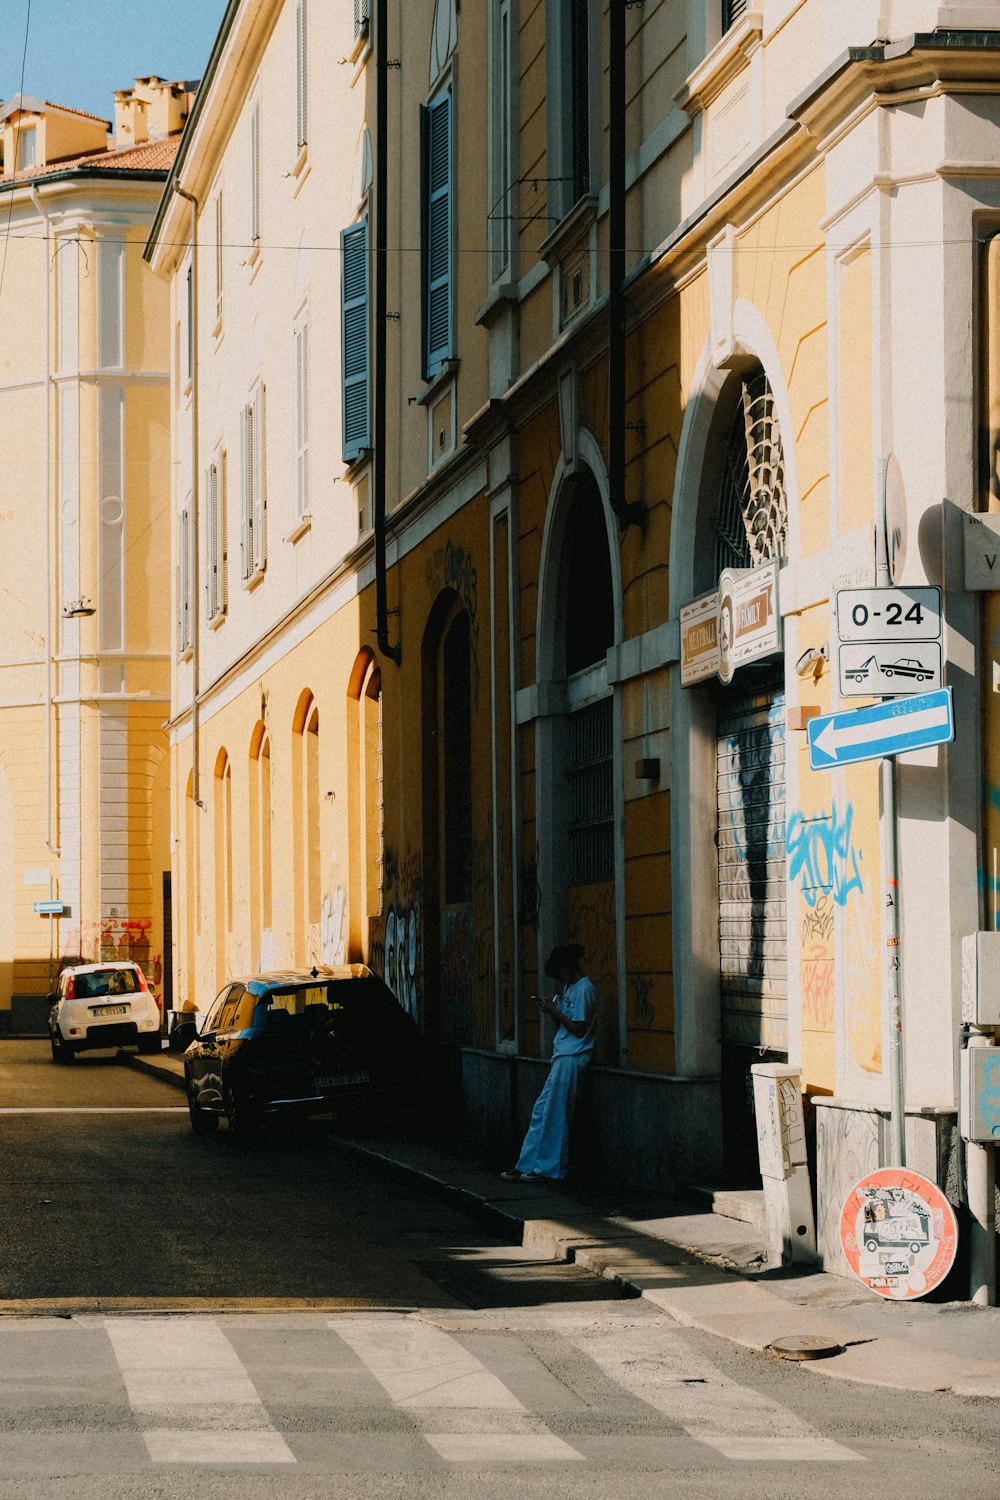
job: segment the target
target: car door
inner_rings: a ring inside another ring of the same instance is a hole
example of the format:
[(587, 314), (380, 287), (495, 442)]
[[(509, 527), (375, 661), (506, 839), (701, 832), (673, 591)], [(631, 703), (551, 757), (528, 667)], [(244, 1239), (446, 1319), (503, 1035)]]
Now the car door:
[[(246, 1013), (247, 992), (242, 984), (236, 983), (229, 988), (216, 1023), (215, 1034), (215, 1045), (217, 1052), (220, 1093), (229, 1068), (243, 1041), (245, 1028), (249, 1024)], [(252, 1017), (252, 1002), (249, 1010)]]
[(197, 1102), (204, 1106), (217, 1106), (221, 1100), (221, 1064), (218, 1032), (223, 1019), (233, 986), (228, 984), (219, 994), (213, 1003), (195, 1044), (184, 1057), (187, 1073), (195, 1092)]

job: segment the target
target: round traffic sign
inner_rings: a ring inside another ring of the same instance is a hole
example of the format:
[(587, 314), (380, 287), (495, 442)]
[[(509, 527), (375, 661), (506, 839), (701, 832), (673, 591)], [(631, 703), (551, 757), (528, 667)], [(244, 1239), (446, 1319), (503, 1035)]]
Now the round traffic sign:
[(953, 1209), (941, 1190), (927, 1179), (905, 1168), (884, 1168), (867, 1175), (853, 1187), (843, 1206), (840, 1225), (841, 1242), (849, 1267), (864, 1284), (884, 1297), (899, 1300), (921, 1298), (940, 1284), (954, 1263), (957, 1246), (957, 1224)]

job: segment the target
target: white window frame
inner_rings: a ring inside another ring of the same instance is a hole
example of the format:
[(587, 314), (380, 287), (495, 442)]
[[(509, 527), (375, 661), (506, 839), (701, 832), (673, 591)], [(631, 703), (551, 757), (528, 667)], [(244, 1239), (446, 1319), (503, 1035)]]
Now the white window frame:
[(38, 164), (37, 146), (38, 136), (38, 130), (35, 124), (19, 126), (16, 132), (16, 168), (18, 172), (27, 171)]
[(250, 400), (243, 409), (241, 423), (242, 453), (241, 494), (242, 575), (244, 583), (251, 583), (261, 576), (266, 566), (266, 457), (265, 430), (265, 392), (262, 384), (257, 386)]
[(216, 331), (221, 326), (223, 315), (224, 257), (223, 251), (224, 241), (224, 218), (223, 191), (220, 184), (215, 197), (215, 254), (214, 258), (215, 268), (215, 315)]
[(571, 17), (567, 0), (545, 7), (547, 72), (546, 89), (549, 177), (548, 192), (550, 225), (554, 227), (564, 219), (581, 199), (597, 191), (599, 186), (601, 153), (601, 0), (585, 0), (588, 24), (588, 182), (580, 194), (571, 180), (574, 145), (574, 104)]
[(490, 36), (490, 93), (489, 220), (488, 225), (491, 281), (495, 283), (512, 277), (515, 238), (513, 229), (516, 201), (514, 164), (516, 145), (513, 129), (515, 80), (513, 65), (512, 36), (516, 35), (515, 0), (492, 0)]

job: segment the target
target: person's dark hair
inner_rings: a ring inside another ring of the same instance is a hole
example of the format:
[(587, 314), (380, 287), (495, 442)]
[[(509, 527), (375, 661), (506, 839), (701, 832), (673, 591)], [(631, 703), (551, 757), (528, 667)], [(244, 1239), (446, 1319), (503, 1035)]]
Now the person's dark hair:
[(566, 966), (577, 966), (583, 957), (585, 951), (582, 945), (574, 943), (558, 945), (551, 952), (544, 966), (544, 973), (549, 978), (557, 978)]

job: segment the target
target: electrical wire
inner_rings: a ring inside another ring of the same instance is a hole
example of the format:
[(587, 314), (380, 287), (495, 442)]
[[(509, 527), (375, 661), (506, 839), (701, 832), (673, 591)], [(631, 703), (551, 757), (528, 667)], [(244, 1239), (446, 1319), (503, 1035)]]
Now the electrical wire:
[[(24, 41), (21, 64), (19, 90), (18, 94), (19, 102), (23, 101), (24, 79), (30, 29), (31, 6), (32, 0), (27, 0)], [(8, 247), (11, 236), (10, 231), (14, 202), (12, 192), (9, 207), (7, 225), (4, 241), (3, 258), (0, 264), (0, 302), (2, 298)], [(20, 128), (20, 120), (14, 126), (12, 174), (16, 172), (18, 143)]]

